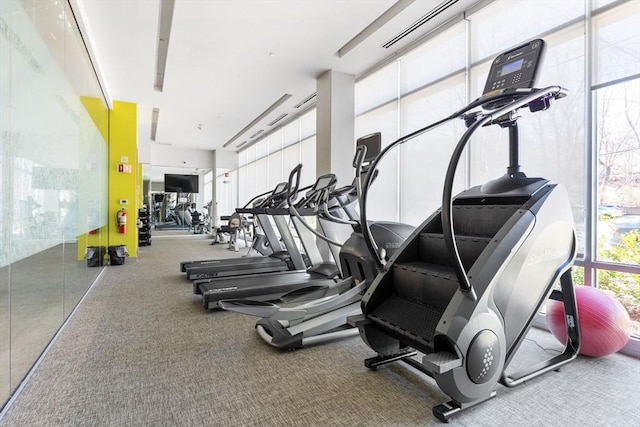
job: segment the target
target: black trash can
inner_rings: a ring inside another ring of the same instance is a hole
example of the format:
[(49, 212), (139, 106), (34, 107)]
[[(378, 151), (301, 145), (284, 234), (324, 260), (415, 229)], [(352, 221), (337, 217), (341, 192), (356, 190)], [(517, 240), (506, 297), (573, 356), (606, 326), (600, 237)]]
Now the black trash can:
[(128, 254), (126, 245), (118, 245), (114, 246), (109, 246), (108, 250), (110, 261), (110, 265), (122, 265), (125, 263), (125, 259)]
[(98, 267), (104, 265), (104, 260), (106, 252), (106, 246), (88, 246), (86, 250), (87, 267)]

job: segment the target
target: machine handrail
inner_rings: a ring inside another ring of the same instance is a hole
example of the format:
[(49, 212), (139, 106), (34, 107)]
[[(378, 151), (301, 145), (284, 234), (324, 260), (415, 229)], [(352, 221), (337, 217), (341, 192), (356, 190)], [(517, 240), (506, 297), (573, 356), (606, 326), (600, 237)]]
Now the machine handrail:
[[(289, 206), (292, 206), (293, 204), (292, 198), (294, 194), (297, 194), (300, 183), (300, 172), (303, 166), (300, 162), (294, 169), (290, 172), (288, 180), (288, 192), (287, 201)], [(294, 179), (295, 176), (295, 187), (292, 186)], [(294, 188), (294, 190), (291, 189)]]
[(377, 166), (390, 150), (399, 145), (404, 143), (457, 117), (463, 112), (455, 112), (453, 115), (422, 128), (396, 140), (383, 149), (373, 161), (370, 166), (363, 180), (356, 180), (356, 184), (359, 197), (360, 211), (363, 238), (368, 249), (372, 256), (378, 270), (381, 270), (384, 265), (384, 255), (379, 253), (379, 249), (372, 235), (367, 218), (367, 207), (366, 207), (368, 191), (373, 180)]
[[(372, 256), (378, 270), (382, 269), (384, 265), (384, 257), (373, 238), (367, 218), (367, 196), (377, 168), (381, 161), (392, 149), (442, 125), (456, 118), (463, 118), (464, 114), (473, 109), (488, 104), (495, 105), (503, 101), (508, 105), (493, 110), (489, 113), (492, 117), (490, 121), (496, 119), (509, 112), (522, 107), (526, 104), (540, 98), (534, 95), (529, 95), (526, 102), (514, 101), (518, 96), (522, 100), (524, 96), (532, 93), (532, 89), (522, 88), (491, 91), (476, 99), (466, 106), (447, 117), (433, 123), (404, 136), (393, 142), (383, 149), (370, 165), (369, 171), (361, 182), (356, 182), (358, 192), (360, 200), (360, 211), (363, 237), (366, 245)], [(566, 90), (558, 86), (551, 86), (557, 94), (553, 96), (557, 98), (566, 96)]]
[[(454, 258), (453, 266), (458, 280), (460, 290), (474, 300), (478, 299), (468, 277), (460, 257), (455, 237), (453, 220), (452, 216), (453, 202), (452, 192), (456, 170), (461, 156), (472, 134), (479, 128), (486, 125), (497, 123), (500, 119), (513, 112), (534, 102), (548, 97), (559, 98), (566, 95), (566, 90), (558, 86), (550, 86), (543, 89), (528, 90), (529, 94), (518, 99), (514, 99), (509, 103), (477, 117), (460, 139), (454, 150), (450, 160), (445, 178), (442, 203), (442, 225), (445, 244)], [(485, 97), (484, 102), (496, 101), (490, 97)]]
[(257, 199), (263, 196), (269, 195), (273, 193), (273, 190), (270, 190), (263, 193), (257, 195), (251, 199), (244, 205), (239, 209), (244, 209), (249, 207), (250, 204)]
[[(290, 215), (298, 219), (300, 223), (314, 235), (324, 241), (337, 247), (342, 247), (343, 243), (331, 239), (319, 232), (309, 225), (303, 217), (299, 213), (296, 205), (290, 204), (288, 208)], [(326, 188), (316, 190), (313, 194), (308, 196), (309, 199), (313, 198), (317, 202), (313, 209), (316, 214), (324, 208), (326, 209), (326, 207), (331, 192)], [(298, 175), (298, 182), (299, 180), (299, 172), (300, 168), (296, 168)], [(293, 178), (290, 175), (290, 180)]]

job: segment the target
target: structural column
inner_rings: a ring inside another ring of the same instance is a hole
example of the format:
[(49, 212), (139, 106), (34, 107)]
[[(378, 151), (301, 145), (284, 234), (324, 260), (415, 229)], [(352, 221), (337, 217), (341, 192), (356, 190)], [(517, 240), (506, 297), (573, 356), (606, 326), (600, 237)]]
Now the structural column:
[[(133, 103), (115, 101), (109, 117), (109, 165), (108, 220), (109, 226), (108, 245), (126, 245), (130, 256), (137, 257), (138, 241), (137, 221), (139, 193), (138, 176), (137, 113), (137, 105)], [(128, 217), (126, 233), (119, 233), (116, 221), (117, 212), (123, 208), (127, 211)]]
[(355, 153), (355, 134), (354, 130), (355, 124), (355, 76), (333, 70), (329, 70), (320, 75), (317, 81), (316, 126), (316, 171), (318, 176), (328, 173), (333, 173), (337, 175), (339, 182), (339, 186), (351, 183), (354, 175), (352, 160)]

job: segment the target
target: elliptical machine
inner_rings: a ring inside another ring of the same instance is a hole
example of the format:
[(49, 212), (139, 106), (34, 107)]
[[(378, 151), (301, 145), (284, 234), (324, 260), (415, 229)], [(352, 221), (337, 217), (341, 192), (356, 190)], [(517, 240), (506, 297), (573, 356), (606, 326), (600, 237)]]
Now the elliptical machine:
[[(454, 149), (446, 175), (441, 208), (425, 220), (385, 265), (378, 256), (378, 248), (365, 227), (364, 234), (367, 245), (377, 261), (380, 272), (363, 297), (362, 315), (349, 318), (350, 324), (358, 327), (362, 338), (378, 355), (365, 360), (365, 366), (372, 369), (389, 362), (402, 361), (434, 378), (441, 390), (451, 397), (451, 401), (434, 407), (433, 415), (445, 422), (456, 413), (494, 397), (498, 382), (511, 387), (560, 367), (577, 357), (580, 339), (574, 291), (570, 273), (576, 250), (574, 224), (568, 197), (564, 188), (543, 178), (528, 178), (520, 169), (518, 155), (518, 132), (516, 112), (526, 107), (533, 113), (550, 108), (552, 100), (566, 96), (566, 91), (558, 85), (536, 90), (534, 86), (546, 43), (538, 38), (500, 55), (493, 61), (483, 96), (450, 116), (400, 139), (386, 148), (373, 164), (373, 169), (390, 149), (455, 118), (463, 118), (468, 128)], [(482, 127), (496, 125), (508, 130), (510, 164), (505, 175), (493, 181), (466, 190), (452, 198), (453, 181), (458, 162), (471, 135)], [(564, 301), (568, 340), (563, 353), (521, 372), (507, 375), (506, 370), (525, 337), (537, 312), (549, 297)], [(370, 182), (366, 180), (361, 203), (362, 222), (366, 225), (366, 198)], [(559, 278), (561, 291), (552, 290)], [(415, 359), (418, 352), (422, 354), (421, 362)], [(469, 112), (481, 106), (484, 111)]]
[[(380, 151), (381, 141), (381, 133), (374, 133), (358, 139), (353, 165), (357, 174), (351, 185), (325, 193), (319, 206), (318, 213), (324, 220), (351, 225), (353, 232), (344, 243), (336, 246), (340, 246), (339, 257), (344, 279), (334, 285), (298, 290), (280, 299), (289, 302), (303, 300), (307, 302), (295, 306), (281, 307), (273, 303), (243, 299), (223, 300), (218, 303), (219, 307), (227, 310), (260, 317), (255, 326), (258, 335), (268, 344), (282, 350), (291, 350), (357, 335), (359, 329), (348, 326), (347, 317), (361, 313), (360, 302), (367, 287), (374, 279), (377, 273), (374, 262), (368, 251), (362, 235), (362, 228), (357, 208), (362, 176), (376, 172), (368, 168)], [(416, 228), (407, 224), (391, 222), (375, 222), (368, 226), (378, 242), (384, 242), (385, 246), (386, 256), (391, 256), (400, 245)], [(326, 206), (329, 199), (339, 202), (333, 206)], [(324, 239), (321, 235), (316, 234), (317, 238)], [(341, 213), (346, 214), (347, 220)]]

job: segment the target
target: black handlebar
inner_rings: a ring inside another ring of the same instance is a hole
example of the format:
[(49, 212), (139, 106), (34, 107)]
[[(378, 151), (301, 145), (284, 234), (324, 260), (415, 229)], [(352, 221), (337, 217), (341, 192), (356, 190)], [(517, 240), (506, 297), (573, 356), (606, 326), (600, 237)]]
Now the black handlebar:
[(446, 245), (454, 259), (454, 268), (459, 284), (460, 290), (475, 300), (477, 297), (463, 265), (459, 253), (455, 239), (454, 225), (452, 216), (453, 202), (452, 192), (455, 174), (459, 160), (472, 134), (482, 126), (501, 123), (502, 118), (519, 109), (527, 106), (533, 111), (541, 111), (540, 103), (549, 106), (551, 100), (566, 96), (567, 91), (559, 86), (551, 86), (544, 89), (534, 89), (526, 91), (528, 95), (513, 99), (510, 103), (479, 117), (467, 130), (460, 139), (452, 154), (445, 178), (442, 203), (442, 221), (444, 240)]
[(364, 162), (365, 156), (366, 158), (367, 147), (364, 145), (360, 145), (358, 146), (357, 146), (355, 155), (353, 161), (352, 166), (353, 166), (355, 170), (356, 176), (360, 176), (360, 171)]
[[(300, 172), (302, 168), (303, 164), (299, 164), (290, 172), (288, 180), (288, 190), (287, 201), (289, 206), (293, 206), (292, 199), (293, 195), (297, 193), (299, 188), (300, 182)], [(295, 186), (293, 186), (294, 176), (295, 178)]]
[[(366, 174), (359, 192), (361, 220), (364, 240), (369, 251), (372, 255), (378, 269), (381, 270), (384, 264), (368, 225), (367, 214), (367, 196), (378, 166), (382, 159), (395, 147), (419, 136), (456, 118), (465, 118), (465, 113), (475, 108), (483, 106), (500, 105), (497, 109), (484, 114), (478, 114), (468, 125), (467, 134), (472, 126), (475, 132), (477, 122), (482, 121), (482, 125), (498, 123), (502, 117), (522, 107), (529, 106), (532, 112), (541, 110), (548, 106), (549, 98), (561, 98), (567, 95), (567, 91), (559, 86), (554, 86), (543, 90), (535, 89), (522, 89), (494, 91), (475, 100), (463, 108), (443, 119), (426, 126), (398, 139), (383, 149), (370, 165), (370, 173)], [(459, 277), (461, 286), (470, 289), (469, 283), (456, 251), (455, 240), (451, 237), (450, 242), (459, 268), (456, 268), (456, 273)], [(446, 222), (443, 216), (443, 229)]]

